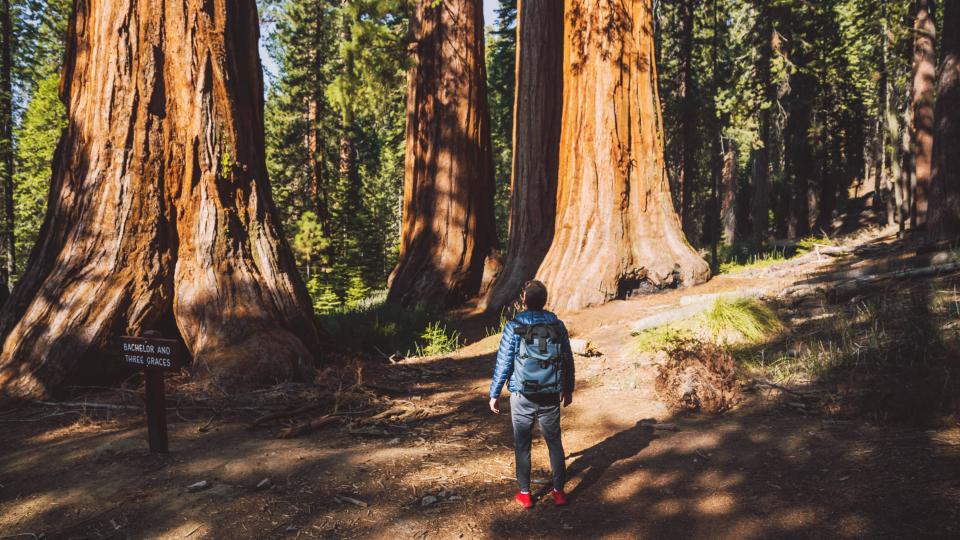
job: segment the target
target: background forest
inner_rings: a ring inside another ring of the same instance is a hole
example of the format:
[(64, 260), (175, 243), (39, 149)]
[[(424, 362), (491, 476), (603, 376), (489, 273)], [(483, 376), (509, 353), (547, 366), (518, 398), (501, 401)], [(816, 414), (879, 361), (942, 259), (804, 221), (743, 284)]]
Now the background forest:
[[(781, 253), (789, 240), (847, 232), (867, 224), (899, 222), (904, 229), (923, 222), (924, 189), (929, 180), (929, 153), (913, 124), (916, 102), (932, 107), (933, 80), (913, 84), (915, 47), (931, 49), (918, 59), (935, 66), (934, 42), (934, 13), (925, 0), (708, 0), (655, 1), (655, 36), (667, 158), (673, 200), (687, 238), (718, 270), (725, 263), (762, 259)], [(266, 126), (268, 170), (284, 229), (319, 314), (357, 305), (384, 286), (396, 261), (402, 204), (406, 81), (409, 48), (408, 5), (404, 0), (261, 0), (261, 49), (267, 51)], [(57, 86), (70, 1), (63, 0), (11, 0), (5, 11), (0, 82), (12, 99), (0, 101), (0, 181), (4, 209), (1, 232), (2, 279), (11, 288), (23, 270), (43, 219), (50, 175), (50, 161), (65, 120)], [(516, 45), (516, 0), (498, 0), (495, 19), (486, 21), (487, 80), (496, 185), (495, 201), (499, 246), (506, 246), (510, 191)]]

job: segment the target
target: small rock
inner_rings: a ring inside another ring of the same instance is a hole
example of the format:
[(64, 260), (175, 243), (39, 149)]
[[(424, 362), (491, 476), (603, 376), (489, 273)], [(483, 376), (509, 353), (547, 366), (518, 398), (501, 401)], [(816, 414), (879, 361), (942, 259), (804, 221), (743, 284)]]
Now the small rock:
[(460, 501), (464, 499), (461, 496), (457, 495), (450, 495), (447, 500), (452, 501)]
[(207, 480), (203, 480), (187, 486), (186, 490), (191, 493), (201, 491), (207, 489), (211, 487), (211, 483)]
[(437, 497), (432, 495), (428, 495), (423, 497), (421, 501), (421, 507), (428, 507), (434, 504), (438, 501)]
[(267, 489), (271, 487), (272, 483), (270, 479), (268, 478), (264, 478), (256, 485), (256, 489)]

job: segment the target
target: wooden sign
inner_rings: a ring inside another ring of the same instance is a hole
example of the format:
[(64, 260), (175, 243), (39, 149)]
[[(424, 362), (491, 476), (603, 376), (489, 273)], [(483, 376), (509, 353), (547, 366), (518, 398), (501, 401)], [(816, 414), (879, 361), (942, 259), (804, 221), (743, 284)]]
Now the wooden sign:
[(181, 365), (179, 351), (179, 342), (174, 340), (145, 337), (121, 336), (119, 340), (122, 356), (125, 363), (134, 367), (169, 369), (179, 369)]
[(168, 453), (165, 389), (163, 375), (164, 370), (181, 368), (180, 346), (179, 341), (159, 338), (157, 332), (148, 331), (144, 337), (122, 336), (118, 338), (122, 360), (128, 365), (143, 368), (145, 385), (145, 404), (148, 429), (148, 441), (151, 452), (160, 453)]

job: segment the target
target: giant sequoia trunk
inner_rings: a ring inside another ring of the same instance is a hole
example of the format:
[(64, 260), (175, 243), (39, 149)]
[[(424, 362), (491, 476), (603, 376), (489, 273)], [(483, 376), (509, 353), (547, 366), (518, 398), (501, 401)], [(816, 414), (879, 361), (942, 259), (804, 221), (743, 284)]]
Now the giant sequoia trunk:
[(955, 2), (944, 2), (943, 28), (951, 29), (943, 32), (941, 44), (941, 55), (935, 116), (935, 132), (933, 152), (931, 195), (929, 209), (928, 232), (932, 239), (955, 238), (960, 235), (960, 162), (957, 158), (960, 154), (960, 30), (960, 6)]
[(423, 301), (452, 305), (479, 294), (486, 262), (495, 248), (494, 207), (494, 187), (489, 114), (487, 106), (483, 43), (482, 0), (445, 0), (441, 2), (418, 1), (411, 15), (411, 31), (414, 41), (414, 62), (408, 73), (406, 148), (402, 230), (398, 263), (390, 278), (389, 301), (408, 304)]
[(563, 3), (556, 0), (519, 0), (518, 5), (516, 79), (513, 158), (509, 242), (503, 270), (482, 307), (496, 310), (516, 299), (524, 282), (535, 275), (553, 239), (556, 204), (557, 174), (563, 93)]
[(254, 0), (77, 0), (70, 26), (61, 85), (69, 120), (56, 153), (47, 216), (24, 276), (0, 315), (3, 349), (0, 355), (0, 392), (6, 396), (46, 395), (78, 369), (88, 371), (113, 355), (106, 347), (112, 336), (175, 324), (198, 369), (213, 376), (220, 385), (263, 383), (309, 375), (319, 343), (308, 298), (277, 227), (264, 165), (262, 82), (257, 46), (258, 20)]
[(914, 29), (913, 67), (912, 78), (912, 102), (913, 120), (911, 133), (912, 141), (914, 175), (912, 188), (911, 211), (911, 226), (918, 226), (926, 222), (931, 174), (936, 75), (935, 35), (936, 31), (933, 14), (934, 0), (916, 0), (916, 15)]
[(701, 282), (709, 278), (709, 268), (686, 241), (672, 203), (663, 161), (662, 123), (656, 77), (651, 0), (603, 0), (588, 2), (568, 0), (565, 30), (564, 99), (560, 157), (556, 230), (554, 240), (538, 274), (551, 291), (550, 305), (556, 310), (567, 311), (597, 304), (640, 290)]

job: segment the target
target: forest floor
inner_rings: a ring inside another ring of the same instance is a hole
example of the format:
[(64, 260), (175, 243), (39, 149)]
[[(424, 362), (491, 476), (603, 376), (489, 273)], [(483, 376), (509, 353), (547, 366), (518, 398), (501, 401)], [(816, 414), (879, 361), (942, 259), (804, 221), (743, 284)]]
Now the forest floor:
[[(284, 421), (264, 422), (251, 430), (251, 420), (268, 412), (299, 406), (300, 387), (278, 387), (270, 392), (276, 408), (254, 401), (207, 407), (172, 400), (169, 456), (148, 454), (142, 416), (137, 411), (34, 405), (0, 413), (0, 538), (565, 538), (960, 537), (960, 425), (950, 411), (898, 399), (898, 392), (864, 392), (857, 370), (783, 379), (786, 390), (755, 384), (740, 405), (723, 415), (671, 412), (653, 389), (657, 371), (649, 355), (637, 355), (631, 332), (638, 322), (681, 310), (686, 316), (715, 294), (743, 294), (772, 299), (786, 324), (786, 349), (818, 339), (805, 326), (831, 317), (851, 326), (857, 317), (844, 315), (867, 299), (956, 290), (960, 274), (956, 269), (904, 280), (890, 274), (900, 262), (925, 257), (891, 237), (876, 236), (832, 255), (813, 254), (738, 273), (718, 276), (702, 286), (615, 302), (564, 317), (574, 337), (591, 341), (602, 355), (576, 358), (578, 386), (571, 406), (563, 410), (563, 439), (568, 456), (570, 505), (560, 509), (544, 496), (531, 511), (516, 506), (509, 414), (491, 415), (486, 398), (498, 337), (480, 338), (452, 354), (391, 363), (379, 358), (364, 363), (361, 376), (349, 366), (323, 375), (341, 389), (336, 407), (345, 420), (284, 440)], [(81, 397), (91, 403), (137, 403), (133, 392), (89, 390)], [(546, 448), (538, 438), (533, 448), (535, 486), (547, 491)], [(925, 324), (956, 330), (958, 314), (931, 314)], [(463, 335), (481, 337), (484, 321), (464, 321)], [(207, 488), (192, 492), (187, 486), (207, 480)], [(301, 426), (307, 412), (286, 422)], [(923, 387), (918, 394), (943, 394)]]

